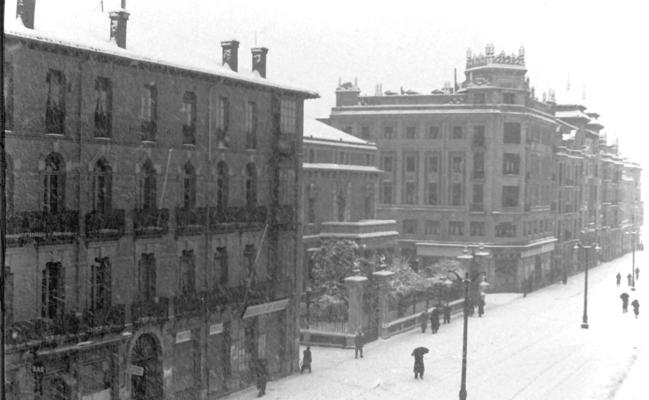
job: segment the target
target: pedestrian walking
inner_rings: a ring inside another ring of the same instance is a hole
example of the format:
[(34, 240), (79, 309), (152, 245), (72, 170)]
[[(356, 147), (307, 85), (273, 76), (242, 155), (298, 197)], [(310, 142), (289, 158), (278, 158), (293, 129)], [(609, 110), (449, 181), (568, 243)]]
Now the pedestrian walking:
[(620, 297), (622, 300), (622, 309), (623, 313), (627, 313), (628, 311), (628, 307), (629, 295), (625, 292), (621, 294)]
[(432, 334), (438, 333), (437, 332), (440, 326), (440, 315), (439, 310), (436, 306), (432, 311), (430, 315), (431, 326), (431, 330)]
[(419, 376), (419, 378), (423, 379), (424, 367), (424, 363), (423, 358), (424, 354), (428, 353), (429, 350), (425, 347), (416, 347), (411, 354), (414, 358), (414, 365), (413, 369), (416, 380)]
[(631, 304), (632, 305), (636, 320), (638, 318), (639, 312), (639, 303), (638, 299), (634, 299)]
[(451, 307), (447, 304), (446, 304), (443, 309), (443, 322), (446, 324), (450, 323), (451, 319)]
[(268, 372), (266, 367), (266, 363), (265, 359), (258, 359), (256, 363), (257, 387), (259, 391), (257, 397), (261, 397), (265, 395), (265, 393), (268, 377)]
[(354, 338), (355, 352), (355, 358), (358, 358), (359, 354), (361, 358), (363, 358), (363, 354), (364, 336), (362, 331), (358, 330)]
[(483, 295), (480, 295), (479, 299), (478, 300), (478, 313), (479, 317), (482, 317), (483, 313), (484, 315), (485, 300)]
[(632, 286), (633, 276), (630, 272), (627, 276), (628, 286), (630, 287)]
[(621, 274), (618, 272), (616, 276), (616, 284), (619, 288), (621, 281)]
[(420, 316), (420, 324), (422, 333), (424, 333), (426, 331), (429, 315), (429, 314), (426, 309), (425, 311), (422, 312)]
[(310, 348), (310, 346), (306, 346), (308, 347), (303, 351), (303, 356), (302, 365), (299, 373), (303, 373), (307, 368), (310, 374), (312, 372), (311, 368), (312, 356)]
[(637, 281), (639, 278), (639, 271), (640, 273), (639, 267), (636, 267), (635, 272), (635, 280)]

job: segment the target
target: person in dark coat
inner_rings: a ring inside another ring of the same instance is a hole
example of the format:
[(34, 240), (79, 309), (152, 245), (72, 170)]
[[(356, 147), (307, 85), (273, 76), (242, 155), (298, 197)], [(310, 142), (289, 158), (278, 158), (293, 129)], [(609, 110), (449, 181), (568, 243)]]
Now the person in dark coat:
[(633, 275), (629, 273), (627, 276), (628, 286), (632, 286), (633, 276)]
[(469, 314), (470, 316), (474, 316), (475, 312), (476, 303), (473, 299), (469, 299), (469, 310), (468, 308)]
[(437, 332), (440, 326), (440, 317), (439, 310), (436, 306), (432, 311), (430, 315), (431, 324), (431, 328), (432, 334), (438, 333)]
[(424, 360), (423, 362), (424, 352), (414, 350), (411, 355), (414, 357), (414, 365), (413, 369), (415, 377), (416, 380), (419, 376), (419, 378), (423, 379), (424, 367)]
[(310, 348), (310, 346), (306, 346), (308, 347), (303, 351), (303, 356), (302, 365), (299, 373), (303, 373), (307, 368), (310, 374), (312, 372), (311, 368), (312, 356)]
[(631, 304), (632, 305), (636, 320), (638, 318), (639, 312), (639, 303), (638, 299), (634, 299)]
[(427, 311), (428, 310), (426, 310), (422, 312), (420, 316), (420, 324), (422, 332), (423, 333), (426, 331), (429, 315)]
[(636, 267), (635, 270), (635, 280), (638, 280), (639, 278), (639, 271), (640, 273), (639, 267)]
[(625, 292), (621, 294), (620, 297), (622, 300), (622, 309), (623, 313), (627, 313), (628, 311), (628, 303), (629, 295)]
[(616, 276), (616, 284), (619, 288), (621, 281), (621, 274), (618, 272)]
[(259, 391), (257, 397), (261, 397), (265, 395), (265, 393), (268, 377), (268, 372), (266, 366), (266, 360), (262, 359), (258, 359), (256, 364), (257, 386)]
[(443, 311), (443, 322), (446, 324), (450, 323), (451, 319), (451, 308), (448, 304), (444, 306)]
[(358, 358), (359, 354), (362, 359), (363, 357), (363, 353), (364, 337), (363, 333), (360, 329), (357, 333), (354, 338), (355, 352), (355, 358)]
[(483, 317), (481, 316), (485, 314), (484, 313), (485, 301), (484, 296), (480, 295), (479, 299), (478, 300), (478, 313), (479, 317)]

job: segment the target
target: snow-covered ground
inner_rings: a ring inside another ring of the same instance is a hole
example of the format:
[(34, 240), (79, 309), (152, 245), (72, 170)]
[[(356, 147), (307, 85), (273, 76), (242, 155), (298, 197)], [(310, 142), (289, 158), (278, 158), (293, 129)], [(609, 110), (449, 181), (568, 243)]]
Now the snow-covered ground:
[[(591, 270), (589, 276), (589, 329), (581, 329), (583, 305), (583, 273), (570, 277), (567, 285), (557, 284), (531, 293), (525, 298), (516, 294), (488, 294), (486, 314), (483, 318), (473, 317), (469, 319), (469, 333), (467, 389), (469, 399), (492, 400), (523, 399), (527, 400), (604, 399), (626, 400), (648, 398), (646, 372), (649, 334), (647, 312), (646, 289), (649, 285), (649, 271), (641, 267), (647, 258), (643, 252), (637, 252), (636, 264), (642, 269), (635, 293), (628, 291), (632, 299), (640, 298), (640, 317), (636, 321), (630, 306), (628, 314), (622, 314), (619, 295), (627, 286), (615, 287), (615, 275), (619, 270), (624, 277), (631, 269), (631, 254)], [(444, 324), (436, 336), (416, 330), (366, 345), (364, 359), (354, 359), (352, 350), (313, 347), (313, 373), (293, 376), (269, 383), (266, 399), (405, 399), (422, 398), (457, 399), (460, 385), (462, 330), (461, 318), (457, 316), (449, 326)], [(424, 380), (415, 380), (412, 371), (412, 348), (425, 345), (432, 351), (425, 357), (426, 369)], [(233, 395), (227, 399), (249, 399), (256, 396), (256, 390), (250, 389)]]

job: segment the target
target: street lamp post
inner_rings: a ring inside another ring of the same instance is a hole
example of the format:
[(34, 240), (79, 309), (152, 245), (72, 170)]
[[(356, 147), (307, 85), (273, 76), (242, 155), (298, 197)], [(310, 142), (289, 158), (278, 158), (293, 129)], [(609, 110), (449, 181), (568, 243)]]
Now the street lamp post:
[(588, 283), (589, 261), (589, 251), (594, 248), (596, 252), (600, 252), (600, 248), (598, 244), (584, 245), (579, 242), (575, 242), (574, 248), (577, 252), (581, 247), (585, 252), (585, 263), (584, 286), (584, 302), (582, 320), (581, 328), (585, 329), (589, 329), (588, 319), (588, 315), (587, 311), (588, 307)]

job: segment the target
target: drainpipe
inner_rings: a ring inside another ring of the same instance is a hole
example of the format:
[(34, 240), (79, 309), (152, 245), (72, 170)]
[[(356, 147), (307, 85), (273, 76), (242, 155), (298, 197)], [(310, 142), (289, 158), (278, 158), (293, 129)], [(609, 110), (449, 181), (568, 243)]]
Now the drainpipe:
[(75, 264), (75, 303), (78, 311), (81, 310), (80, 298), (81, 284), (80, 258), (81, 244), (85, 242), (84, 221), (83, 217), (81, 196), (82, 192), (81, 188), (83, 175), (82, 172), (82, 141), (83, 135), (82, 131), (83, 103), (83, 66), (88, 62), (89, 58), (87, 55), (78, 65), (78, 79), (77, 102), (77, 119), (76, 123), (77, 145), (77, 177), (78, 175), (77, 190), (78, 228), (79, 228), (78, 235), (76, 239)]

